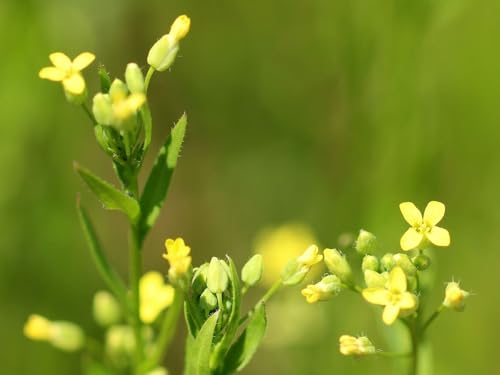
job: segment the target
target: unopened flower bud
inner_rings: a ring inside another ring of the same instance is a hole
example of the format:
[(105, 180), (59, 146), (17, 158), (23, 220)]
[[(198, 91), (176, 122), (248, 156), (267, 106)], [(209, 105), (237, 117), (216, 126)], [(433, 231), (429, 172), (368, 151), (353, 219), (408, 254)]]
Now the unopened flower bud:
[(395, 266), (395, 262), (393, 258), (393, 254), (391, 253), (387, 253), (381, 258), (380, 263), (380, 264), (382, 271), (390, 271)]
[(179, 49), (179, 46), (177, 42), (171, 35), (168, 34), (163, 36), (153, 45), (148, 54), (147, 59), (148, 64), (158, 71), (164, 71), (168, 69), (173, 63)]
[(372, 354), (376, 353), (376, 349), (367, 337), (363, 336), (357, 338), (353, 336), (344, 335), (339, 338), (340, 349), (340, 353), (346, 356), (360, 356)]
[(218, 305), (217, 297), (207, 288), (203, 291), (203, 292), (200, 297), (200, 304), (202, 308), (206, 311), (211, 311), (217, 307)]
[(129, 63), (126, 68), (125, 74), (125, 78), (126, 82), (128, 88), (131, 93), (143, 93), (145, 88), (144, 83), (144, 77), (142, 72), (138, 65), (134, 63)]
[(417, 292), (418, 286), (418, 280), (416, 276), (414, 275), (407, 275), (407, 289), (412, 292)]
[(376, 272), (368, 269), (364, 271), (364, 276), (365, 282), (368, 288), (383, 288), (385, 287), (388, 280), (388, 274), (389, 273), (385, 272), (382, 274)]
[(423, 254), (420, 254), (418, 255), (412, 259), (412, 261), (416, 268), (421, 271), (426, 270), (431, 264), (431, 258)]
[(241, 273), (241, 278), (244, 283), (248, 286), (252, 286), (258, 283), (262, 276), (263, 268), (262, 259), (262, 255), (257, 254), (252, 257), (248, 261), (243, 267)]
[(350, 283), (352, 275), (351, 268), (346, 259), (338, 250), (334, 249), (325, 249), (323, 253), (324, 255), (324, 261), (326, 265), (330, 272), (338, 277), (345, 283)]
[(167, 375), (170, 373), (163, 367), (158, 367), (154, 369), (146, 374), (147, 375)]
[(309, 267), (309, 268), (318, 263), (323, 259), (323, 255), (319, 254), (319, 250), (317, 246), (315, 245), (310, 245), (305, 251), (302, 255), (297, 258), (297, 262), (302, 266), (305, 267)]
[(193, 270), (194, 271), (192, 281), (192, 287), (194, 291), (197, 295), (201, 294), (206, 288), (207, 284), (207, 280), (209, 264), (205, 263), (198, 267)]
[(295, 259), (289, 261), (283, 270), (281, 274), (281, 278), (284, 285), (291, 286), (296, 285), (303, 281), (306, 276), (312, 267), (323, 259), (323, 255), (319, 254), (319, 248), (315, 245), (310, 245), (304, 252), (304, 253)]
[(135, 348), (135, 342), (134, 333), (132, 327), (124, 325), (117, 325), (109, 328), (106, 333), (105, 346), (106, 344), (106, 350), (110, 355), (114, 356), (124, 354), (133, 355)]
[(176, 41), (179, 41), (185, 37), (188, 33), (190, 29), (190, 27), (191, 21), (189, 17), (185, 15), (182, 15), (177, 17), (171, 26), (169, 33)]
[(446, 287), (445, 294), (445, 298), (442, 304), (446, 307), (460, 312), (464, 310), (465, 306), (465, 300), (470, 294), (469, 292), (462, 290), (457, 282), (449, 282)]
[(94, 318), (98, 324), (105, 327), (118, 323), (121, 317), (121, 310), (119, 305), (117, 301), (114, 296), (110, 293), (106, 291), (100, 291), (95, 294), (93, 302), (93, 312)]
[(416, 274), (417, 270), (413, 263), (411, 262), (409, 258), (406, 254), (398, 253), (393, 256), (393, 258), (395, 265), (401, 267), (407, 276), (412, 276)]
[(363, 257), (362, 264), (362, 271), (371, 270), (377, 272), (378, 272), (379, 268), (379, 262), (378, 258), (372, 255), (366, 255)]
[(28, 319), (24, 326), (24, 332), (25, 336), (33, 340), (42, 341), (47, 341), (50, 335), (51, 322), (44, 317), (36, 314), (32, 314)]
[(99, 93), (94, 96), (92, 110), (95, 118), (98, 124), (105, 125), (110, 125), (114, 122), (114, 117), (110, 95)]
[(83, 333), (80, 327), (75, 324), (70, 322), (60, 321), (56, 321), (51, 323), (51, 332), (50, 336), (48, 340), (53, 346), (61, 350), (68, 351), (76, 351), (82, 348), (85, 342), (85, 338)]
[(369, 232), (361, 229), (355, 243), (355, 248), (358, 253), (363, 254), (372, 254), (376, 251), (377, 247), (377, 241), (376, 236)]
[(209, 265), (207, 277), (207, 286), (210, 291), (215, 294), (224, 292), (228, 286), (228, 275), (224, 267), (221, 263), (222, 261), (216, 258), (217, 257), (212, 257)]
[(318, 301), (322, 301), (327, 300), (337, 295), (341, 291), (342, 287), (341, 280), (337, 276), (333, 275), (329, 275), (324, 277), (321, 281), (315, 284), (310, 284), (300, 292), (306, 299), (307, 303), (314, 303)]

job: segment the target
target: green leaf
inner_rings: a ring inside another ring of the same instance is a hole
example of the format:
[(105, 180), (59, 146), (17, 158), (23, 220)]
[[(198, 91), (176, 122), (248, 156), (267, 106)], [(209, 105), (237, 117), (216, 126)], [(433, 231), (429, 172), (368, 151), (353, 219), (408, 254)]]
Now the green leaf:
[(81, 167), (75, 163), (74, 168), (82, 178), (90, 189), (91, 189), (101, 202), (105, 208), (113, 210), (119, 210), (125, 213), (132, 222), (136, 222), (140, 213), (140, 208), (138, 202), (133, 198), (120, 191), (109, 183), (93, 174), (88, 170)]
[(250, 361), (256, 352), (265, 334), (267, 323), (264, 304), (260, 304), (256, 309), (254, 313), (250, 318), (247, 326), (238, 339), (231, 347), (225, 359), (224, 366), (221, 374), (231, 374), (244, 368)]
[(210, 375), (211, 372), (209, 364), (213, 338), (216, 325), (219, 314), (219, 310), (207, 319), (196, 336), (193, 341), (191, 334), (189, 335), (191, 342), (188, 343), (185, 375)]
[(187, 122), (186, 114), (183, 114), (171, 131), (171, 132), (164, 145), (160, 150), (154, 165), (149, 176), (140, 200), (140, 206), (143, 213), (140, 224), (140, 237), (142, 241), (145, 236), (156, 220), (159, 214), (168, 189), (173, 172), (176, 166), (182, 144), (185, 134)]
[(124, 306), (126, 306), (126, 288), (123, 282), (118, 275), (109, 264), (95, 232), (94, 228), (87, 213), (81, 205), (78, 197), (77, 200), (77, 210), (82, 228), (86, 238), (91, 255), (102, 278)]

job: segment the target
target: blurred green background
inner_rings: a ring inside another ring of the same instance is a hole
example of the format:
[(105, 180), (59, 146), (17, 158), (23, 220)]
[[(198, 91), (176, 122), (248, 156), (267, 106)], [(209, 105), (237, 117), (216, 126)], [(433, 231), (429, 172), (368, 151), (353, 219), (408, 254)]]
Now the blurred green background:
[[(98, 150), (84, 113), (66, 103), (60, 86), (36, 78), (39, 68), (49, 65), (48, 53), (61, 50), (73, 57), (83, 50), (93, 51), (115, 76), (122, 76), (126, 62), (144, 64), (147, 51), (178, 14), (187, 13), (192, 19), (192, 29), (171, 72), (155, 75), (150, 93), (155, 125), (155, 150), (175, 121), (185, 109), (189, 117), (189, 133), (163, 214), (145, 246), (145, 268), (167, 271), (161, 256), (164, 237), (183, 236), (192, 247), (195, 264), (230, 252), (240, 266), (253, 250), (255, 236), (262, 228), (294, 221), (310, 226), (323, 246), (335, 246), (340, 234), (364, 228), (377, 234), (388, 251), (395, 250), (406, 227), (397, 207), (400, 201), (411, 200), (421, 207), (432, 198), (447, 203), (447, 214), (442, 225), (452, 232), (452, 248), (436, 251), (438, 269), (433, 302), (440, 303), (445, 282), (453, 277), (476, 294), (463, 314), (446, 312), (430, 330), (437, 374), (500, 374), (500, 366), (496, 360), (500, 304), (495, 267), (499, 265), (500, 221), (500, 43), (500, 2), (493, 0), (374, 0), (244, 1), (212, 0), (181, 2), (122, 0), (1, 0), (0, 5), (0, 228), (0, 365), (2, 374), (79, 374), (78, 357), (58, 352), (47, 345), (30, 342), (22, 336), (22, 324), (31, 312), (78, 322), (91, 333), (100, 334), (91, 318), (90, 306), (93, 293), (103, 286), (93, 266), (78, 224), (74, 206), (76, 191), (82, 191), (113, 262), (126, 273), (126, 226), (121, 215), (102, 211), (71, 170), (74, 159), (103, 176), (113, 178), (106, 156)], [(348, 292), (328, 303), (307, 306), (298, 290), (271, 303), (270, 326), (267, 342), (245, 374), (391, 373), (392, 365), (385, 359), (352, 360), (338, 355), (338, 337), (342, 334), (367, 334), (380, 349), (388, 347), (379, 329), (380, 315)], [(181, 373), (183, 345), (180, 337), (167, 359), (173, 374)], [(91, 89), (97, 88), (96, 63), (85, 72)], [(299, 327), (303, 330), (294, 340), (285, 335)]]

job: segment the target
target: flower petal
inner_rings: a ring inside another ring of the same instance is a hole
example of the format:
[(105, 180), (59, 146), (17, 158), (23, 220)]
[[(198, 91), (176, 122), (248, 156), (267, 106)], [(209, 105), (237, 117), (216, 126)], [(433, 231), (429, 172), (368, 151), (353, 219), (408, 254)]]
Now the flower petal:
[(406, 292), (407, 288), (407, 283), (406, 276), (404, 272), (401, 267), (396, 266), (390, 271), (388, 283), (388, 290), (392, 293), (401, 293)]
[(413, 309), (417, 306), (418, 302), (418, 298), (414, 294), (407, 292), (406, 292), (401, 295), (399, 303), (399, 307), (406, 310), (409, 309)]
[(59, 52), (56, 52), (49, 55), (49, 58), (55, 67), (64, 71), (68, 71), (72, 68), (72, 63), (68, 56), (63, 53)]
[(65, 90), (74, 95), (79, 95), (83, 93), (85, 89), (85, 82), (82, 76), (78, 73), (74, 74), (73, 73), (70, 77), (63, 80), (63, 83)]
[(422, 221), (422, 216), (420, 210), (411, 202), (404, 202), (399, 205), (400, 209), (401, 212), (404, 218), (411, 226), (415, 226), (419, 225)]
[(431, 243), (432, 243), (437, 246), (449, 246), (451, 241), (449, 232), (445, 229), (440, 227), (434, 226), (433, 226), (430, 231), (431, 232), (427, 233), (427, 237)]
[(413, 228), (409, 228), (403, 235), (400, 240), (400, 245), (402, 249), (402, 250), (406, 251), (411, 250), (417, 247), (421, 242), (423, 238), (423, 235), (419, 233)]
[(95, 58), (95, 55), (89, 52), (84, 52), (79, 55), (73, 60), (72, 65), (73, 69), (77, 71), (81, 71), (93, 62)]
[(366, 300), (370, 303), (380, 305), (385, 305), (389, 304), (391, 299), (391, 295), (389, 291), (383, 288), (367, 288), (362, 291), (362, 294), (365, 299)]
[(443, 203), (436, 201), (430, 201), (427, 205), (425, 209), (423, 219), (428, 225), (433, 226), (437, 224), (443, 217), (445, 213), (445, 206)]
[(53, 67), (45, 67), (40, 70), (39, 74), (39, 78), (43, 79), (47, 79), (53, 81), (62, 81), (65, 77), (66, 76), (65, 72), (57, 68)]
[(396, 320), (398, 316), (400, 311), (400, 306), (391, 304), (386, 306), (383, 312), (383, 317), (382, 317), (385, 324), (390, 325)]

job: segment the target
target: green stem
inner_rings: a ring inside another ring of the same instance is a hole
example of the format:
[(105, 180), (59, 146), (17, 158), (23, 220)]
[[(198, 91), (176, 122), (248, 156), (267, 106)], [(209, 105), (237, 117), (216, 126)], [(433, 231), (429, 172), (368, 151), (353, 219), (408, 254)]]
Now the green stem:
[(410, 352), (377, 352), (374, 354), (381, 357), (392, 358), (400, 358), (409, 357), (413, 354)]
[(239, 322), (240, 325), (244, 323), (254, 312), (260, 305), (267, 303), (267, 302), (277, 291), (283, 287), (282, 280), (280, 279), (274, 283), (268, 290), (264, 295), (255, 305), (255, 306), (242, 317)]
[(92, 113), (88, 107), (85, 103), (82, 103), (81, 106), (84, 111), (95, 127), (96, 124), (97, 126), (97, 122), (94, 117)]
[(424, 333), (430, 325), (440, 314), (444, 309), (444, 305), (440, 305), (436, 310), (428, 319), (423, 325), (421, 329), (421, 333)]
[(138, 226), (131, 223), (129, 244), (130, 246), (129, 263), (131, 302), (131, 323), (133, 328), (135, 341), (135, 375), (141, 375), (140, 367), (144, 357), (143, 349), (142, 326), (139, 313), (140, 305), (140, 299), (139, 282), (141, 274), (142, 265), (141, 252), (139, 241), (139, 233)]
[(154, 68), (150, 66), (145, 78), (145, 92), (147, 93), (149, 87), (150, 81), (155, 71), (155, 69)]

